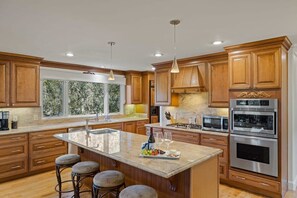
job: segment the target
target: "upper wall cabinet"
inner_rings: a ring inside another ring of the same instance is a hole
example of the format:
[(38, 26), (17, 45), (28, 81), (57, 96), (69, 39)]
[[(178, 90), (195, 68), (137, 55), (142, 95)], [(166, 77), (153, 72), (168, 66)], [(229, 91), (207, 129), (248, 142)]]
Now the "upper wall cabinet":
[(9, 88), (10, 78), (10, 74), (9, 61), (1, 61), (0, 59), (0, 107), (8, 107), (10, 103), (9, 102), (9, 95), (10, 91)]
[(209, 106), (212, 107), (228, 107), (229, 105), (229, 98), (228, 77), (228, 61), (226, 60), (222, 60), (220, 61), (215, 61), (209, 62), (208, 68), (209, 70), (209, 87), (208, 94)]
[(171, 93), (171, 78), (170, 67), (166, 67), (168, 68), (164, 68), (156, 69), (155, 74), (155, 105), (157, 106), (161, 106), (178, 105), (177, 99), (177, 95)]
[(36, 107), (40, 105), (40, 66), (41, 58), (21, 55), (5, 53), (0, 53), (0, 75), (1, 79), (0, 86), (0, 107)]
[(126, 103), (129, 104), (141, 104), (142, 102), (142, 78), (141, 73), (127, 73), (126, 76), (126, 89), (127, 87), (126, 96)]
[(287, 58), (285, 54), (288, 49), (290, 48), (291, 44), (287, 37), (279, 37), (277, 38), (264, 40), (262, 41), (249, 43), (233, 46), (228, 47), (224, 48), (228, 51), (229, 57), (229, 87), (231, 90), (242, 89), (270, 89), (281, 88), (282, 76), (282, 65), (286, 63)]

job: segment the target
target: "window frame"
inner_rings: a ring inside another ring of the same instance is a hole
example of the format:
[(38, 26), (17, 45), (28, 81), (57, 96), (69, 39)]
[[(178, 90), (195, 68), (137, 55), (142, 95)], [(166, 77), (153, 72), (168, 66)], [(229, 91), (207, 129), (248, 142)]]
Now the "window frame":
[[(125, 94), (126, 89), (125, 88), (125, 76), (118, 76), (115, 78), (119, 78), (118, 81), (111, 81), (113, 82), (107, 80), (108, 76), (105, 74), (96, 74), (97, 77), (99, 77), (99, 82), (95, 82), (94, 78), (87, 79), (85, 75), (80, 72), (70, 70), (45, 68), (41, 69), (40, 88), (40, 94), (41, 116), (42, 119), (47, 119), (70, 118), (77, 118), (81, 117), (81, 118), (93, 116), (97, 114), (75, 115), (70, 115), (69, 112), (69, 105), (68, 107), (69, 99), (68, 91), (69, 85), (69, 81), (79, 81), (95, 83), (104, 83), (104, 110), (103, 115), (117, 115), (124, 114)], [(43, 80), (59, 80), (64, 82), (63, 93), (63, 116), (44, 116), (43, 111)], [(113, 113), (109, 113), (109, 101), (108, 88), (108, 84), (116, 84), (120, 85), (120, 111)], [(72, 74), (76, 74), (74, 78), (71, 77)], [(62, 78), (63, 75), (66, 78)], [(81, 79), (79, 78), (81, 75)], [(106, 80), (103, 79), (106, 78)], [(90, 76), (93, 77), (95, 76)]]

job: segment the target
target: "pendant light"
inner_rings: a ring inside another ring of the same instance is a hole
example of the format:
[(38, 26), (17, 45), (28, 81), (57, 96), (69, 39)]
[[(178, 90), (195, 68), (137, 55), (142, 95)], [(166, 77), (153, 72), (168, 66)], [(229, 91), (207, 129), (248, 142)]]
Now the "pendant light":
[(110, 69), (111, 67), (109, 75), (108, 80), (112, 81), (115, 80), (115, 79), (112, 68), (112, 46), (115, 45), (115, 42), (111, 42), (113, 41), (109, 42), (108, 41), (108, 45), (110, 45), (110, 56), (111, 62)]
[(171, 20), (170, 23), (170, 24), (174, 26), (174, 57), (171, 70), (171, 73), (179, 73), (179, 69), (176, 57), (176, 24), (177, 26), (180, 22), (180, 20), (176, 19), (175, 20)]

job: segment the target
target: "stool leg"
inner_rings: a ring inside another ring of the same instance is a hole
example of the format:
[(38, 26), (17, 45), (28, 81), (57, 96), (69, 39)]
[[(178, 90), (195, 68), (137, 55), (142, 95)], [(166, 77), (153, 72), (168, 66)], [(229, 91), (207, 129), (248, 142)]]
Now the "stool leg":
[(56, 175), (59, 188), (59, 198), (61, 198), (62, 192), (62, 184), (61, 179), (60, 168), (57, 164), (56, 166)]
[(92, 191), (93, 189), (92, 194), (92, 198), (98, 198), (98, 190), (93, 184), (93, 188)]
[(78, 181), (76, 176), (77, 175), (73, 173), (71, 174), (73, 187), (74, 193), (74, 198), (78, 198), (77, 185), (76, 184)]

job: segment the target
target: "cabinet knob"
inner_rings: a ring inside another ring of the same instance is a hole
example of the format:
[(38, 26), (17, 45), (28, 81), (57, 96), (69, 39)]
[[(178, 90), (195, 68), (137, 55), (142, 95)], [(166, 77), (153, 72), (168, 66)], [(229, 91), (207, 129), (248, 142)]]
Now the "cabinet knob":
[(6, 104), (6, 106), (9, 106), (9, 104)]
[(13, 107), (15, 104), (12, 104)]

